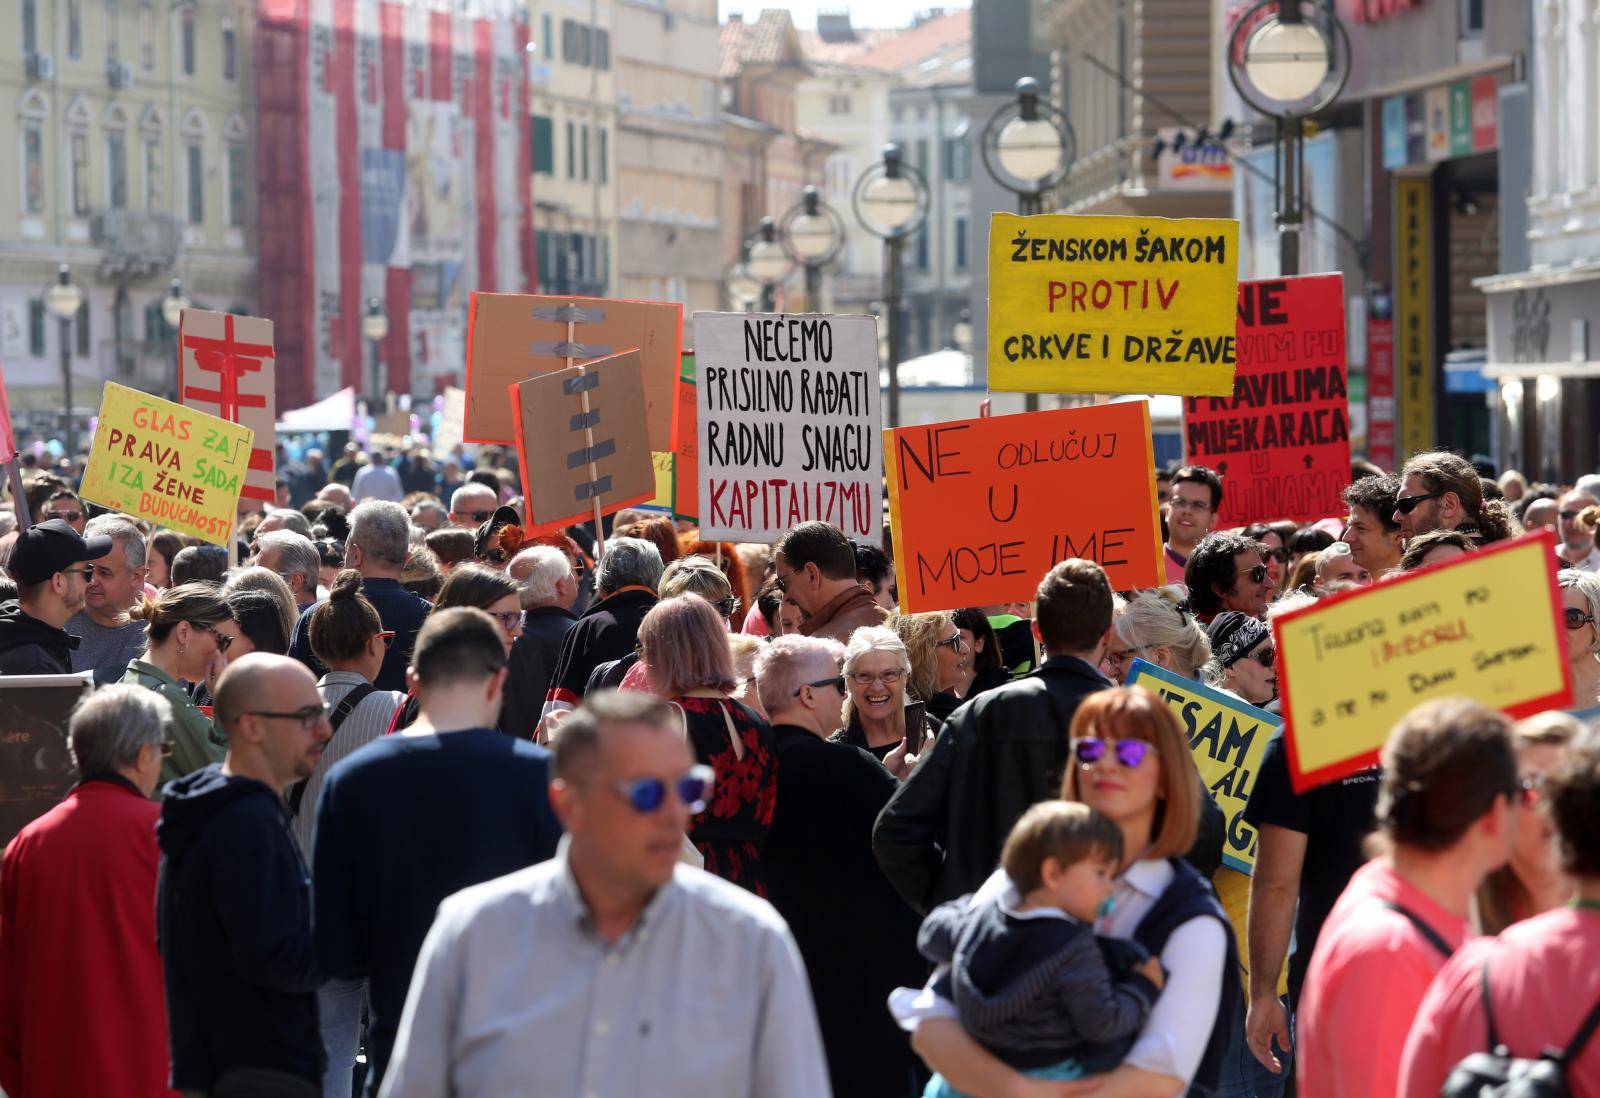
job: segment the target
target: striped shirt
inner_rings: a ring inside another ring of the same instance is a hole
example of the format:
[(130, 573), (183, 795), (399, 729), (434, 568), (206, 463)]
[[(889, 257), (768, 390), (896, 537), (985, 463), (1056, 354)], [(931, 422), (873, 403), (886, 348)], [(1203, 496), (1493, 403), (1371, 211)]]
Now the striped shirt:
[[(384, 734), (394, 713), (405, 697), (401, 692), (375, 690), (361, 701), (336, 730), (310, 776), (298, 813), (291, 823), (291, 828), (303, 856), (310, 862), (317, 803), (327, 772), (334, 764)], [(323, 676), (316, 687), (329, 713), (352, 690), (368, 681), (355, 672), (333, 671)]]

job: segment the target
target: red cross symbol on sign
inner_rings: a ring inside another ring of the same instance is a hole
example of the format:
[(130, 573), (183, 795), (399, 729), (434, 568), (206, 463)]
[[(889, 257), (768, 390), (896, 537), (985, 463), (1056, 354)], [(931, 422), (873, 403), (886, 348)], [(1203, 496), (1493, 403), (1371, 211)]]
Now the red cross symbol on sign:
[(234, 339), (234, 318), (230, 315), (225, 318), (225, 332), (221, 339), (184, 334), (183, 345), (194, 352), (197, 369), (219, 375), (217, 388), (211, 389), (190, 385), (185, 386), (184, 398), (217, 402), (219, 417), (238, 423), (240, 408), (260, 408), (265, 406), (265, 397), (258, 394), (240, 393), (238, 384), (244, 375), (261, 371), (265, 359), (274, 358), (274, 348), (269, 344), (236, 343)]

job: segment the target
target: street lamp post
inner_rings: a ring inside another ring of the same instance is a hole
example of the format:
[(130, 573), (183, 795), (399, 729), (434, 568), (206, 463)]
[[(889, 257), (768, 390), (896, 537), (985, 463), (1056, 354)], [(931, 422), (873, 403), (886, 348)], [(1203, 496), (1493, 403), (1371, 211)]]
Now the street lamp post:
[(920, 172), (904, 162), (900, 145), (891, 143), (884, 147), (882, 160), (866, 169), (856, 183), (852, 197), (855, 214), (864, 228), (885, 242), (884, 298), (888, 333), (888, 363), (889, 385), (888, 418), (890, 426), (899, 426), (899, 368), (903, 350), (902, 287), (902, 262), (904, 241), (921, 228), (926, 221), (929, 203), (928, 187)]
[(46, 293), (46, 306), (59, 322), (60, 361), (62, 376), (65, 413), (64, 444), (68, 461), (74, 461), (76, 454), (76, 438), (71, 350), (72, 321), (77, 316), (84, 301), (83, 291), (72, 279), (70, 268), (67, 264), (61, 264), (58, 269), (57, 280)]
[(821, 270), (836, 258), (845, 241), (845, 226), (837, 212), (823, 200), (816, 186), (808, 186), (803, 189), (801, 202), (786, 213), (780, 226), (782, 237), (791, 255), (804, 268), (806, 307), (812, 313), (824, 312), (821, 297)]
[(1349, 38), (1341, 21), (1315, 0), (1259, 0), (1237, 20), (1229, 39), (1228, 70), (1231, 82), (1243, 100), (1257, 111), (1276, 120), (1275, 173), (1276, 222), (1279, 233), (1281, 276), (1300, 273), (1300, 234), (1303, 217), (1304, 120), (1329, 106), (1343, 89), (1350, 72)]
[(383, 402), (384, 386), (382, 381), (379, 345), (389, 332), (389, 322), (378, 297), (370, 297), (362, 321), (362, 332), (370, 347), (371, 369), (371, 383), (369, 403), (369, 410), (375, 421)]
[(756, 235), (751, 242), (748, 260), (745, 265), (747, 272), (761, 284), (760, 302), (762, 311), (771, 312), (775, 307), (775, 287), (786, 279), (791, 269), (791, 260), (777, 237), (777, 227), (773, 218), (763, 216)]
[(170, 283), (168, 292), (161, 302), (163, 320), (170, 331), (176, 332), (180, 326), (183, 311), (191, 306), (190, 300), (184, 296), (181, 278), (173, 278)]
[(723, 270), (722, 283), (728, 309), (734, 312), (748, 312), (761, 301), (764, 286), (750, 274), (748, 267), (750, 252), (750, 241), (741, 244), (741, 255), (727, 264)]

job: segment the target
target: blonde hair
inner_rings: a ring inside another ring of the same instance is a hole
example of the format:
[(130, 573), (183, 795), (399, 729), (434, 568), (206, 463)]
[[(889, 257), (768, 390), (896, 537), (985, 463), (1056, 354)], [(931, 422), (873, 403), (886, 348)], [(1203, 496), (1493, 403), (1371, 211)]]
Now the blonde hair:
[(725, 695), (734, 692), (737, 684), (726, 625), (715, 609), (700, 595), (687, 594), (660, 600), (645, 616), (638, 630), (640, 656), (648, 667), (650, 680), (658, 694), (667, 698), (680, 697), (695, 689), (714, 688)]
[(1116, 635), (1128, 646), (1147, 649), (1164, 647), (1171, 651), (1176, 673), (1191, 679), (1196, 678), (1212, 654), (1207, 634), (1187, 608), (1187, 596), (1181, 587), (1169, 585), (1136, 593), (1126, 601), (1114, 620)]
[(710, 602), (719, 601), (732, 596), (732, 587), (728, 579), (713, 561), (698, 555), (674, 559), (662, 572), (659, 588), (661, 597), (670, 597), (686, 594), (696, 594)]
[(926, 701), (938, 693), (938, 660), (937, 649), (940, 633), (946, 624), (953, 625), (953, 613), (945, 611), (914, 614), (895, 614), (885, 623), (903, 642), (909, 661), (908, 693), (919, 700)]

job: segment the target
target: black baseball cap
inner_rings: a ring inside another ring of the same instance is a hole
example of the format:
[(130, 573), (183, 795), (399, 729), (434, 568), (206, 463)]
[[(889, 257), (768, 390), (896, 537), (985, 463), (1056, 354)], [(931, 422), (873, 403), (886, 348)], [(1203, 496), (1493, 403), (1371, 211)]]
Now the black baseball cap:
[(55, 574), (66, 570), (76, 563), (100, 559), (110, 552), (114, 543), (111, 537), (102, 535), (84, 538), (65, 520), (53, 519), (34, 524), (19, 534), (7, 569), (19, 586), (29, 586), (47, 581)]

